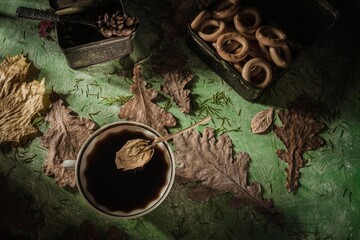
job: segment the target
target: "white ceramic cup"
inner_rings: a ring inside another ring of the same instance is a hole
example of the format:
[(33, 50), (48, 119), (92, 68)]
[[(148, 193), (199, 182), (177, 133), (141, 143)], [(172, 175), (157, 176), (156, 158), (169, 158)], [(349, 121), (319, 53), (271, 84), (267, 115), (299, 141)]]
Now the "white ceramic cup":
[[(140, 123), (128, 121), (121, 121), (104, 126), (92, 134), (85, 142), (78, 153), (77, 160), (65, 160), (62, 165), (67, 169), (73, 169), (75, 172), (77, 187), (82, 195), (93, 208), (109, 216), (125, 219), (134, 218), (147, 214), (153, 210), (161, 204), (168, 194), (173, 184), (175, 175), (175, 162), (172, 150), (167, 142), (160, 143), (156, 144), (155, 152), (153, 158), (140, 170), (123, 171), (116, 168), (115, 161), (115, 156), (116, 152), (111, 151), (114, 157), (106, 160), (99, 157), (94, 159), (94, 155), (100, 154), (96, 151), (104, 151), (107, 147), (112, 148), (118, 143), (123, 144), (135, 136), (130, 137), (133, 133), (143, 135), (148, 139), (152, 140), (162, 135), (150, 127)], [(102, 171), (102, 166), (111, 166), (107, 173)], [(137, 176), (143, 180), (137, 183)], [(114, 208), (113, 202), (120, 204)], [(158, 169), (162, 169), (162, 173), (157, 173)], [(117, 176), (116, 181), (110, 176)], [(156, 152), (163, 157), (157, 157)], [(134, 203), (140, 203), (133, 206), (129, 206)], [(132, 188), (132, 184), (136, 187)]]

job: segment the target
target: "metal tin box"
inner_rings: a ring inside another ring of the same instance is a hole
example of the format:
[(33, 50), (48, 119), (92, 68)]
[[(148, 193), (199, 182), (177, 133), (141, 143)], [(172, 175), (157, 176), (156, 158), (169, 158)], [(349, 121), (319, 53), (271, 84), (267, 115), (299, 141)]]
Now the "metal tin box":
[[(338, 19), (338, 11), (326, 1), (322, 0), (306, 0), (302, 1), (290, 0), (276, 0), (272, 1), (262, 0), (251, 0), (246, 1), (242, 1), (242, 6), (251, 6), (257, 9), (261, 14), (263, 21), (263, 25), (269, 25), (277, 27), (283, 30), (288, 35), (288, 44), (294, 60), (301, 52), (305, 48), (309, 46), (325, 33)], [(197, 14), (204, 9), (199, 9), (194, 11), (187, 27), (187, 43), (189, 47), (193, 51), (207, 64), (226, 82), (240, 95), (247, 100), (252, 101), (258, 98), (264, 91), (273, 86), (276, 81), (288, 70), (289, 66), (276, 72), (273, 76), (270, 84), (263, 89), (257, 88), (245, 80), (239, 72), (228, 62), (222, 59), (211, 45), (203, 40), (190, 26), (190, 24)], [(214, 4), (205, 9), (211, 9)]]
[[(101, 34), (96, 28), (80, 24), (65, 22), (56, 22), (56, 28), (58, 43), (66, 58), (68, 64), (71, 68), (76, 69), (115, 59), (119, 59), (129, 54), (133, 51), (132, 38), (135, 32), (128, 36), (105, 38)], [(74, 17), (79, 18), (96, 21), (98, 16), (107, 12), (112, 12), (115, 10), (121, 10), (122, 7), (119, 1), (76, 1), (77, 3), (73, 4), (69, 4), (68, 1), (58, 1), (50, 1), (50, 4), (57, 14), (62, 15), (70, 15)]]

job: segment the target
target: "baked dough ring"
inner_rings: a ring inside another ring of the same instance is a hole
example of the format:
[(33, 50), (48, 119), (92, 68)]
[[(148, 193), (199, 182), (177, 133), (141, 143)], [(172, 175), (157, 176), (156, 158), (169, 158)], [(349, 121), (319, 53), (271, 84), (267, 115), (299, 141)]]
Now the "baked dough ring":
[(212, 13), (212, 17), (215, 19), (220, 19), (224, 20), (224, 19), (228, 20), (232, 20), (234, 15), (237, 13), (240, 8), (240, 1), (238, 0), (224, 0), (222, 1), (218, 1), (218, 2), (214, 7)]
[[(252, 47), (250, 47), (248, 55), (248, 57), (241, 61), (234, 63), (233, 64), (233, 65), (238, 72), (242, 73), (242, 71), (244, 64), (248, 61), (253, 58), (262, 58), (262, 57), (261, 53), (254, 48)], [(254, 67), (250, 69), (251, 73), (250, 76), (253, 77), (259, 74), (260, 73), (262, 68), (257, 66)], [(248, 59), (246, 59), (250, 56), (252, 58)]]
[[(242, 77), (251, 84), (256, 87), (262, 89), (266, 87), (271, 81), (272, 77), (272, 72), (270, 64), (265, 60), (260, 58), (254, 58), (250, 60), (243, 66), (242, 75)], [(252, 81), (251, 76), (251, 69), (256, 66), (263, 68), (265, 72), (265, 77), (263, 81), (259, 83), (256, 83)]]
[(269, 52), (268, 47), (259, 42), (258, 43), (258, 48), (262, 55), (268, 62), (272, 62), (271, 56), (270, 56)]
[[(234, 16), (233, 21), (234, 25), (236, 29), (239, 33), (244, 33), (248, 35), (254, 34), (261, 24), (261, 16), (260, 14), (255, 8), (251, 7), (248, 7), (244, 8), (238, 13)], [(246, 24), (246, 19), (243, 19), (248, 15), (252, 16), (254, 19), (252, 25), (250, 25)]]
[[(275, 65), (281, 68), (286, 68), (290, 63), (292, 59), (292, 55), (290, 50), (287, 44), (285, 44), (278, 48), (270, 47), (269, 46), (269, 51), (271, 58)], [(278, 50), (282, 52), (284, 57), (283, 59), (278, 52)]]
[(191, 23), (191, 28), (195, 31), (197, 31), (199, 27), (203, 21), (209, 19), (211, 17), (211, 13), (208, 11), (207, 10), (203, 10), (203, 11), (199, 13)]
[[(238, 62), (244, 59), (248, 55), (249, 49), (249, 43), (247, 39), (243, 36), (238, 33), (230, 32), (226, 33), (225, 33), (218, 38), (216, 42), (216, 50), (220, 57), (229, 62)], [(228, 40), (235, 41), (241, 44), (241, 51), (236, 51), (233, 53), (226, 51), (224, 44), (225, 42), (230, 41)]]
[[(236, 50), (240, 48), (239, 47), (242, 45), (239, 42), (231, 40), (229, 40), (223, 43), (223, 47), (226, 52), (232, 53)], [(216, 50), (216, 42), (213, 42), (212, 45)]]
[[(210, 19), (203, 21), (199, 27), (198, 34), (204, 41), (211, 42), (215, 42), (221, 34), (223, 34), (226, 29), (226, 26), (224, 22), (220, 20)], [(214, 32), (210, 33), (205, 33), (206, 28), (210, 28), (208, 27), (214, 27), (216, 28)]]
[(285, 44), (287, 43), (287, 38), (285, 33), (279, 29), (275, 27), (266, 25), (263, 25), (257, 29), (255, 35), (257, 40), (261, 43), (266, 46), (273, 47), (280, 47)]

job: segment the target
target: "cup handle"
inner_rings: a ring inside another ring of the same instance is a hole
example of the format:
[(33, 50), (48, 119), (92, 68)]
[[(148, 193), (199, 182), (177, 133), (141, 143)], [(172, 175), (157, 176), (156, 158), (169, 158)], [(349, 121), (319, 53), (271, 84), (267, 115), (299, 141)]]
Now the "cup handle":
[(63, 167), (68, 170), (75, 170), (76, 161), (74, 160), (64, 160), (63, 163)]

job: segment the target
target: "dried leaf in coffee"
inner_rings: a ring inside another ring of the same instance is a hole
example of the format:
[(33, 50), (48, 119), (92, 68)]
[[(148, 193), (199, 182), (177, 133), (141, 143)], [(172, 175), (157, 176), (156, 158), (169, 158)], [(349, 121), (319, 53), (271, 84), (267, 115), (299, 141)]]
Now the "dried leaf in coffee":
[(149, 162), (153, 155), (154, 151), (154, 146), (150, 140), (140, 139), (134, 139), (128, 141), (120, 150), (116, 152), (115, 162), (118, 169), (130, 170), (143, 167), (147, 162)]
[(154, 151), (154, 146), (158, 143), (164, 142), (184, 133), (210, 120), (212, 116), (208, 116), (199, 122), (192, 125), (178, 132), (170, 134), (169, 135), (155, 138), (153, 141), (142, 139), (137, 139), (129, 140), (116, 154), (115, 162), (118, 169), (129, 170), (142, 167), (150, 160), (153, 155)]

